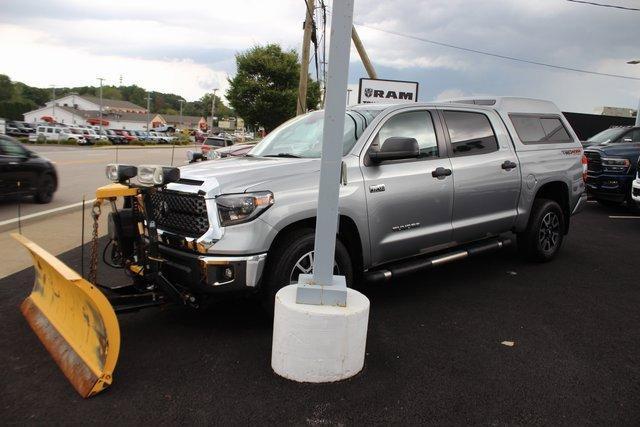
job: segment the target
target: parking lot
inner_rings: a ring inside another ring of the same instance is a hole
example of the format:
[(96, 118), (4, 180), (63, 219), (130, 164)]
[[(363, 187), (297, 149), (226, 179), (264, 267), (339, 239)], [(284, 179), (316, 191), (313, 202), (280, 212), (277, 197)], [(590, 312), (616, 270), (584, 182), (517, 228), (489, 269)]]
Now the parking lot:
[[(640, 218), (624, 208), (608, 209), (591, 202), (583, 213), (574, 218), (563, 249), (555, 262), (534, 265), (521, 260), (514, 248), (449, 265), (385, 285), (362, 287), (371, 302), (365, 370), (349, 381), (321, 385), (293, 383), (277, 376), (270, 369), (271, 323), (257, 302), (220, 303), (200, 313), (176, 307), (164, 307), (120, 316), (122, 347), (113, 385), (107, 392), (85, 401), (79, 397), (50, 358), (17, 309), (33, 283), (33, 269), (27, 269), (0, 280), (0, 346), (0, 405), (5, 423), (85, 424), (90, 420), (103, 423), (294, 424), (474, 424), (481, 420), (485, 424), (637, 425), (640, 415), (640, 296), (638, 273), (640, 254)], [(121, 272), (101, 267), (102, 283), (125, 282)], [(78, 268), (81, 251), (77, 248), (61, 256), (71, 267)]]

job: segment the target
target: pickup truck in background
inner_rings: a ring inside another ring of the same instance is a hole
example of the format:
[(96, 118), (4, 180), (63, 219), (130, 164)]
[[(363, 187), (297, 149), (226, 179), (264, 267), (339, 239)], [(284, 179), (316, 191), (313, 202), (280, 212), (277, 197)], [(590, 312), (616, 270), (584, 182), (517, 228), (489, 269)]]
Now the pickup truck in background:
[(629, 207), (636, 207), (637, 204), (633, 197), (632, 183), (636, 177), (638, 160), (640, 156), (640, 127), (618, 127), (608, 129), (589, 139), (586, 143), (585, 154), (588, 161), (587, 191), (590, 197), (607, 206), (617, 206), (626, 202)]
[[(585, 207), (586, 162), (582, 146), (564, 116), (553, 103), (540, 100), (506, 97), (502, 98), (394, 105), (360, 105), (347, 108), (344, 135), (340, 193), (335, 272), (345, 276), (349, 286), (358, 280), (383, 281), (508, 245), (514, 232), (519, 250), (528, 258), (541, 262), (555, 258), (569, 229), (571, 216)], [(154, 229), (143, 235), (157, 236), (158, 264), (156, 277), (183, 293), (187, 301), (198, 301), (228, 293), (257, 292), (271, 306), (275, 293), (286, 284), (297, 282), (299, 274), (312, 271), (314, 237), (324, 113), (319, 110), (293, 118), (270, 133), (245, 156), (191, 164), (178, 169), (158, 166), (158, 173), (149, 175), (149, 165), (139, 177), (144, 198), (129, 197), (124, 203), (127, 208), (114, 213), (112, 237), (120, 265), (135, 265), (145, 251), (145, 238), (128, 237), (139, 223)], [(111, 164), (106, 173), (111, 180), (124, 183), (137, 173), (135, 167)], [(157, 182), (148, 178), (152, 175), (172, 177)]]

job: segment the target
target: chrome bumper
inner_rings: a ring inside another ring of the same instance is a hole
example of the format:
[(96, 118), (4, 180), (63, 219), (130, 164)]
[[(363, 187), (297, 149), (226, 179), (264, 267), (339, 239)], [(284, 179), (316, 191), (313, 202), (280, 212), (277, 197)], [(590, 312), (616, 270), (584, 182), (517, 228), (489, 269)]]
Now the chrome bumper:
[[(267, 253), (248, 256), (227, 257), (225, 256), (200, 256), (198, 259), (201, 265), (202, 271), (207, 271), (209, 267), (222, 267), (240, 264), (244, 264), (245, 270), (244, 286), (251, 287), (256, 287), (259, 282), (262, 275)], [(211, 286), (218, 286), (232, 284), (233, 282), (241, 280), (240, 278), (233, 278), (235, 279), (223, 282), (217, 282), (211, 283)]]

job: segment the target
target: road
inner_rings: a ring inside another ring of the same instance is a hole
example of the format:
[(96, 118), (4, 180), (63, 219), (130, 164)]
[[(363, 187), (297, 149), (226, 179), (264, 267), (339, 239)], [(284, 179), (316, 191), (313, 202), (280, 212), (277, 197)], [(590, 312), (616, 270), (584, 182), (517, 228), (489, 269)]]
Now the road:
[[(83, 195), (89, 200), (94, 198), (95, 189), (108, 183), (104, 171), (106, 165), (117, 161), (121, 163), (137, 164), (161, 164), (170, 165), (172, 150), (168, 147), (138, 148), (124, 148), (116, 149), (112, 147), (105, 148), (52, 146), (28, 146), (32, 150), (56, 163), (56, 167), (59, 177), (59, 187), (54, 196), (54, 200), (50, 204), (41, 205), (28, 200), (21, 204), (21, 215), (27, 215), (81, 202)], [(17, 202), (13, 200), (0, 201), (0, 223), (17, 217)], [(181, 165), (186, 163), (186, 152), (194, 147), (175, 147), (174, 164)]]
[[(638, 425), (640, 417), (640, 289), (638, 278), (640, 220), (624, 209), (607, 209), (591, 203), (584, 212), (573, 218), (570, 232), (556, 261), (544, 264), (524, 262), (512, 248), (451, 264), (381, 286), (365, 286), (361, 289), (372, 301), (364, 371), (348, 381), (328, 384), (299, 384), (277, 377), (270, 368), (271, 322), (253, 300), (220, 303), (201, 313), (170, 306), (119, 316), (123, 345), (111, 389), (86, 401), (79, 398), (28, 327), (17, 307), (34, 283), (31, 268), (0, 280), (0, 406), (5, 424), (86, 424), (88, 420), (104, 424), (341, 425), (490, 425)], [(122, 272), (101, 267), (102, 283), (123, 282)], [(77, 269), (80, 256), (77, 248), (61, 256), (68, 264)], [(513, 341), (514, 346), (504, 346), (502, 341)]]

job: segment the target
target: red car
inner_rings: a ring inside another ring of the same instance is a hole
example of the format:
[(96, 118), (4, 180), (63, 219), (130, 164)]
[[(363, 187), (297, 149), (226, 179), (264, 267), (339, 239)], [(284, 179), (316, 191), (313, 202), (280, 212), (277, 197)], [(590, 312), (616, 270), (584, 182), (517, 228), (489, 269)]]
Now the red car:
[(137, 138), (131, 135), (128, 131), (120, 129), (112, 129), (117, 135), (122, 137), (126, 138), (128, 144), (129, 143), (130, 143), (137, 140)]

